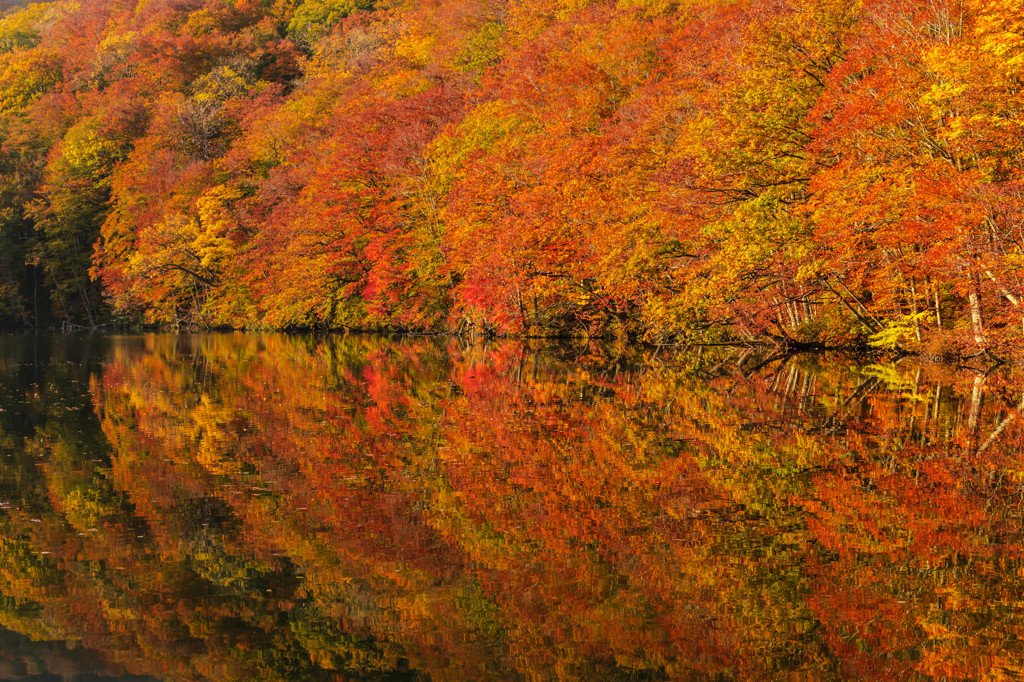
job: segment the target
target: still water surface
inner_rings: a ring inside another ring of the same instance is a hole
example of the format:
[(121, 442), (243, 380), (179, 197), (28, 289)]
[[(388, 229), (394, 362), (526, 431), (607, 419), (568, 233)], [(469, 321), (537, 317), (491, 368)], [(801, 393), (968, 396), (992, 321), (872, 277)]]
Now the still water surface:
[(910, 363), (861, 365), (822, 356), (772, 360), (734, 352), (624, 353), (591, 347), (467, 346), (451, 340), (236, 335), (105, 337), (0, 337), (0, 678), (32, 680), (319, 680), (1004, 679), (1024, 675), (1024, 431), (1020, 414), (1024, 378), (1010, 370), (981, 371)]

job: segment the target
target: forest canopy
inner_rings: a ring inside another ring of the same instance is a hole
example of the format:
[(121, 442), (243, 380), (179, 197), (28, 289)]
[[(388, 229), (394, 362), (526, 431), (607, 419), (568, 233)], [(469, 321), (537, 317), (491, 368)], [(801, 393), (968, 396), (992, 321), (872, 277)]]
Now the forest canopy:
[(73, 0), (10, 9), (0, 19), (0, 313), (8, 327), (145, 323), (176, 328), (346, 328), (522, 334), (612, 334), (650, 340), (756, 340), (833, 345), (864, 343), (942, 355), (979, 349), (1024, 347), (1024, 200), (1021, 109), (1024, 104), (1024, 12), (1010, 0)]

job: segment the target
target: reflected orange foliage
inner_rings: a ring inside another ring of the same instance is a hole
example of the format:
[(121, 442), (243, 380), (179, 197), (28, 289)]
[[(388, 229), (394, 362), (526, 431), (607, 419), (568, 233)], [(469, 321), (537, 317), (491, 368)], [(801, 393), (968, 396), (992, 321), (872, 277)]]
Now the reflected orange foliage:
[(36, 638), (76, 640), (129, 671), (178, 679), (350, 679), (406, 670), (437, 676), (685, 679), (699, 677), (985, 678), (1021, 666), (1014, 648), (1020, 629), (1022, 437), (1018, 373), (922, 365), (853, 365), (835, 357), (769, 358), (706, 351), (658, 357), (595, 347), (467, 346), (448, 340), (256, 335), (112, 337), (88, 352), (55, 341), (27, 375), (24, 344), (7, 343), (0, 366), (7, 386), (26, 385), (24, 394), (0, 395), (4, 542), (0, 546), (0, 624)]

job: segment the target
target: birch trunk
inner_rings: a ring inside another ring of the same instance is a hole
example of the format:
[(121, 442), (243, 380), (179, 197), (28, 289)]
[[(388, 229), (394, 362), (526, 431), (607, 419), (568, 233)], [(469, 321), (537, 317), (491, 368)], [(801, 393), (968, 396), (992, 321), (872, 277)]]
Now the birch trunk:
[(972, 290), (968, 296), (973, 333), (975, 343), (979, 345), (984, 345), (986, 341), (984, 333), (982, 314), (979, 293), (976, 280)]

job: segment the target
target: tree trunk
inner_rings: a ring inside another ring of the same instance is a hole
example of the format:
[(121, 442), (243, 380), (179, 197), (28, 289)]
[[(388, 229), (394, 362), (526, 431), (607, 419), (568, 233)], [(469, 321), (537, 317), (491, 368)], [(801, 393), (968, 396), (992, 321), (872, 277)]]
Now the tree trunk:
[(986, 341), (984, 333), (982, 314), (977, 279), (975, 275), (972, 284), (972, 290), (968, 296), (972, 326), (975, 344), (984, 345)]
[(914, 331), (917, 342), (920, 343), (922, 338), (919, 321), (917, 317), (918, 313), (917, 299), (917, 295), (913, 277), (911, 277), (909, 286), (910, 292), (911, 311), (914, 322)]

